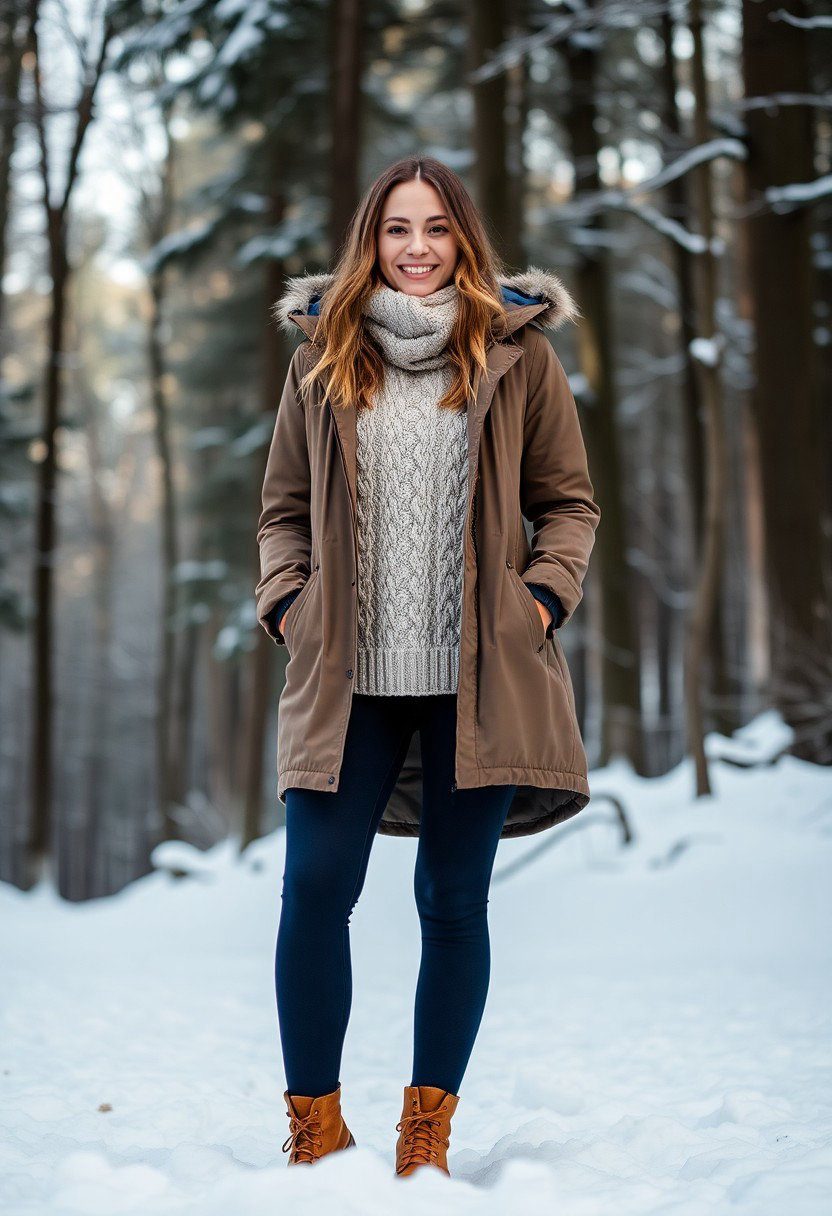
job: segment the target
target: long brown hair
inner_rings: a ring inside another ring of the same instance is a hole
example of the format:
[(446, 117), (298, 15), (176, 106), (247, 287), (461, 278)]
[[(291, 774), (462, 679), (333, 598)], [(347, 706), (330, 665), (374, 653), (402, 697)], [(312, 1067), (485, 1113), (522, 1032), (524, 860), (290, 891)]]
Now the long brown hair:
[(312, 369), (301, 379), (301, 391), (326, 372), (325, 391), (335, 406), (369, 408), (385, 377), (383, 356), (363, 326), (363, 310), (366, 301), (383, 281), (377, 260), (377, 238), (385, 197), (399, 183), (422, 179), (434, 187), (441, 198), (460, 251), (453, 277), (459, 296), (458, 316), (448, 343), (449, 362), (454, 371), (450, 388), (438, 403), (438, 408), (461, 409), (472, 396), (475, 388), (473, 374), (477, 365), (485, 373), (487, 343), (498, 333), (505, 313), (497, 278), (506, 271), (489, 239), (479, 213), (461, 178), (441, 161), (426, 155), (402, 158), (383, 171), (370, 186), (350, 222), (343, 249), (322, 299), (313, 346), (321, 352)]

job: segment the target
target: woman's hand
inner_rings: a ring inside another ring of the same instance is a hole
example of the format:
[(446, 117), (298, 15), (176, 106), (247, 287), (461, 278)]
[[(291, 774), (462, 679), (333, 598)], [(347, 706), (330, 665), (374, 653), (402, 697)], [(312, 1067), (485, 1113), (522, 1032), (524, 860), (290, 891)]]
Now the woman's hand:
[(535, 599), (535, 601), (546, 631), (553, 618), (553, 615), (547, 607), (539, 600)]
[(284, 624), (286, 617), (288, 614), (288, 607), (279, 622), (278, 628), (282, 636), (284, 633)]

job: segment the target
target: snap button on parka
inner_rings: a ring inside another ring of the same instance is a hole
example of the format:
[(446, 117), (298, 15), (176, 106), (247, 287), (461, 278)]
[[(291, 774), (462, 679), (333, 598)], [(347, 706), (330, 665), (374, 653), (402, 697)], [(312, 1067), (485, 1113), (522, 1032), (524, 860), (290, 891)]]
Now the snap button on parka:
[[(474, 405), (467, 410), (468, 471), (454, 779), (458, 790), (505, 783), (518, 785), (501, 836), (531, 835), (570, 818), (589, 802), (586, 755), (580, 735), (571, 680), (557, 630), (548, 638), (528, 583), (544, 584), (562, 600), (568, 622), (578, 605), (600, 515), (593, 493), (576, 405), (564, 370), (545, 333), (578, 316), (576, 306), (557, 276), (531, 266), (526, 273), (499, 279), (508, 320), (487, 350), (487, 375), (478, 378)], [(354, 409), (333, 408), (317, 378), (310, 401), (302, 401), (298, 383), (317, 358), (313, 343), (321, 298), (334, 276), (326, 273), (292, 277), (274, 308), (275, 320), (289, 333), (297, 326), (307, 338), (292, 355), (267, 460), (257, 536), (261, 576), (256, 588), (257, 619), (289, 656), (278, 711), (278, 797), (291, 786), (337, 792), (353, 692), (357, 633), (356, 422)], [(422, 776), (419, 737), (415, 735), (377, 832), (411, 837), (419, 835)], [(301, 589), (286, 611), (283, 634), (272, 632), (269, 612), (285, 594)], [(534, 529), (530, 545), (523, 522), (524, 515)]]

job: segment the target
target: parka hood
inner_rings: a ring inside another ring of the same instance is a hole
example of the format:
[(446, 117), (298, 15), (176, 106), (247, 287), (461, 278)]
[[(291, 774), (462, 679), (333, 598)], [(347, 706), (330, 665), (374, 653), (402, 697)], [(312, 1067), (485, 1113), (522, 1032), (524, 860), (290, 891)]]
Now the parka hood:
[[(508, 333), (527, 321), (533, 321), (544, 329), (558, 330), (569, 321), (576, 321), (581, 314), (575, 301), (557, 275), (542, 268), (530, 266), (525, 272), (497, 277), (503, 300), (510, 314), (519, 310), (530, 309), (528, 316), (514, 318), (517, 324), (509, 324)], [(283, 293), (272, 306), (272, 315), (277, 325), (287, 333), (293, 333), (297, 324), (308, 334), (308, 329), (300, 320), (319, 316), (321, 298), (334, 279), (333, 272), (314, 272), (287, 278)]]

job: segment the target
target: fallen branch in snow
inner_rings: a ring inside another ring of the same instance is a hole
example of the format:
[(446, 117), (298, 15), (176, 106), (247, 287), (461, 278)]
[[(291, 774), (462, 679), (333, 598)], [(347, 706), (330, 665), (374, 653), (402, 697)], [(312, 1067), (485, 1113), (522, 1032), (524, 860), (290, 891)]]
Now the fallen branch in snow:
[(668, 868), (677, 861), (684, 853), (688, 851), (693, 843), (707, 841), (718, 843), (722, 842), (722, 837), (712, 834), (701, 833), (696, 835), (680, 838), (661, 856), (650, 859), (649, 864), (650, 868), (655, 869)]

